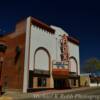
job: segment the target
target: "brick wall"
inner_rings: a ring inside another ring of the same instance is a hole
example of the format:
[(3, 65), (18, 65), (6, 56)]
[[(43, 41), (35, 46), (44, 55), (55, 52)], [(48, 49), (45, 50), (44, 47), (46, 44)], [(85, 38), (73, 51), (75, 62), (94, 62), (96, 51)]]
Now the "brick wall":
[[(3, 53), (2, 57), (3, 55), (4, 59), (2, 67), (1, 80), (2, 84), (2, 88), (5, 89), (22, 89), (23, 87), (23, 77), (24, 61), (25, 45), (25, 28), (22, 27), (25, 26), (25, 23), (21, 22), (22, 23), (19, 23), (15, 26), (17, 26), (15, 32), (12, 33), (3, 37), (4, 38), (0, 39), (0, 43), (2, 40), (7, 46), (7, 48), (5, 53)], [(18, 50), (20, 50), (20, 52), (17, 57)], [(19, 26), (21, 27), (18, 27)], [(18, 29), (19, 28), (21, 29)]]

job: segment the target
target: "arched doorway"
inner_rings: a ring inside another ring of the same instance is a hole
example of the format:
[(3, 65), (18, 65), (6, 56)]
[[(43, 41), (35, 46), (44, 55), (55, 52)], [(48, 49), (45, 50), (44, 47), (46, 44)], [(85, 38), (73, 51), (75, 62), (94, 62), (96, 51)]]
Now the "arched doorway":
[(49, 71), (50, 69), (50, 55), (47, 49), (46, 49), (42, 47), (38, 48), (35, 52), (34, 61), (34, 65), (35, 69), (40, 70), (44, 70)]
[(36, 49), (34, 55), (34, 67), (33, 65), (34, 69), (33, 72), (29, 72), (29, 88), (34, 88), (41, 87), (39, 88), (43, 87), (46, 87), (47, 85), (48, 78), (50, 77), (50, 70), (51, 58), (49, 53), (48, 50), (43, 47), (40, 47)]

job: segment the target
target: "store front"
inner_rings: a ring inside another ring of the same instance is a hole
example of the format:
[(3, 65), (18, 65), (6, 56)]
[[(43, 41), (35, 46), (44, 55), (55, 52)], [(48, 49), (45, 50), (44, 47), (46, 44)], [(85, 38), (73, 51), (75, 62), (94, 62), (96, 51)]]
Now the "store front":
[(67, 78), (65, 79), (66, 78), (60, 79), (61, 78), (57, 79), (55, 77), (54, 82), (54, 88), (57, 89), (69, 89), (70, 88), (70, 84), (68, 79)]
[(68, 67), (68, 62), (64, 63), (66, 62), (59, 62), (55, 61), (54, 63), (53, 61), (53, 69), (52, 73), (53, 73), (54, 87), (56, 89), (64, 89), (69, 88), (69, 84), (67, 79), (69, 74)]
[(39, 90), (43, 90), (51, 88), (50, 87), (50, 55), (47, 49), (42, 47), (40, 47), (36, 49), (34, 55), (34, 71), (29, 71), (30, 75), (29, 73), (29, 89), (33, 89), (34, 91)]

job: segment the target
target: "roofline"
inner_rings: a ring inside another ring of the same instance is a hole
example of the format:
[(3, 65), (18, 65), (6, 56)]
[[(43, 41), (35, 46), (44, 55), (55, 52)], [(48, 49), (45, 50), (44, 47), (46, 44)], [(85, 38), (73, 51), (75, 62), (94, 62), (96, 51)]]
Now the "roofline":
[(43, 29), (44, 29), (53, 34), (55, 33), (55, 30), (48, 25), (44, 23), (41, 21), (40, 21), (35, 18), (31, 17), (31, 20), (32, 24), (33, 24)]
[(75, 45), (79, 45), (79, 40), (76, 39), (76, 38), (68, 36), (68, 40), (71, 42), (77, 44)]

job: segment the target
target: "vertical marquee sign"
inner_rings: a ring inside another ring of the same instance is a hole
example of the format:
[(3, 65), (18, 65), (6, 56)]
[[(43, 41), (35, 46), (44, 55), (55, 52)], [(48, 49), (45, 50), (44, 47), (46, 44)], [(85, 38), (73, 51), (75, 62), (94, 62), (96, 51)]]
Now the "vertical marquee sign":
[(68, 54), (68, 48), (67, 41), (68, 43), (67, 36), (64, 34), (62, 37), (60, 44), (61, 42), (61, 61), (68, 62), (69, 55)]

